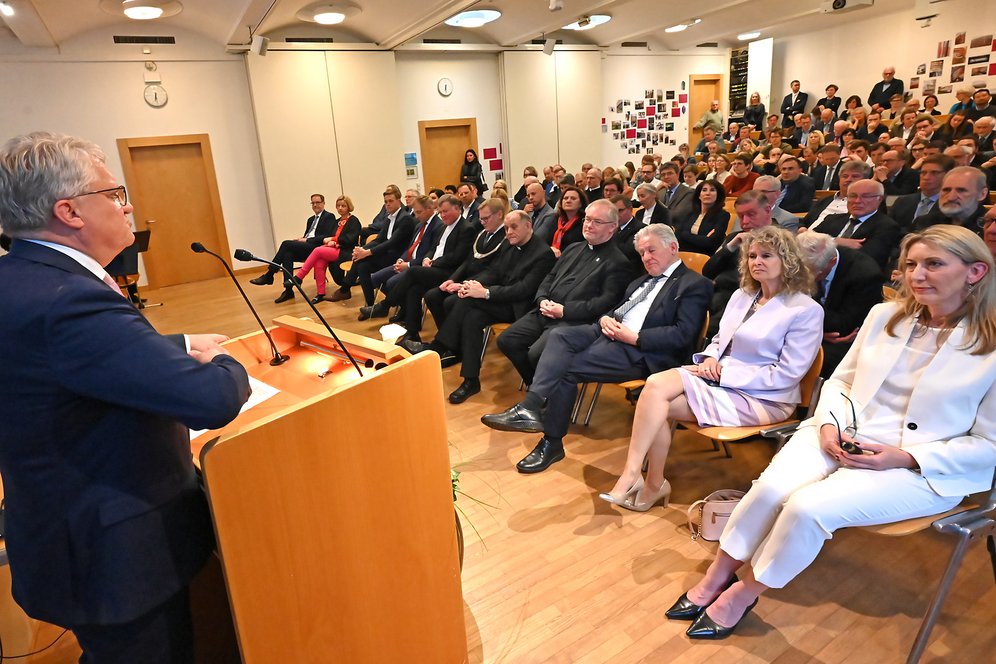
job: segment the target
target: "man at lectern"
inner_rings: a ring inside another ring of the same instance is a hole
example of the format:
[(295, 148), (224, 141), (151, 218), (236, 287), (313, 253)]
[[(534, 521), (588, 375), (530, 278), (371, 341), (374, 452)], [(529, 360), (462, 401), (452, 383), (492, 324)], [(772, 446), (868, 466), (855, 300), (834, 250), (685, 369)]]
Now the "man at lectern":
[(71, 629), (81, 645), (84, 662), (193, 662), (193, 645), (187, 585), (205, 562), (214, 544), (210, 516), (192, 464), (188, 428), (219, 428), (235, 418), (249, 394), (247, 371), (221, 348), (222, 335), (161, 336), (124, 297), (102, 267), (133, 241), (127, 192), (107, 169), (103, 152), (94, 144), (74, 137), (40, 132), (13, 138), (0, 147), (0, 226), (14, 240), (9, 254), (0, 259), (0, 463), (6, 502), (6, 546), (11, 568), (13, 597), (30, 616)]

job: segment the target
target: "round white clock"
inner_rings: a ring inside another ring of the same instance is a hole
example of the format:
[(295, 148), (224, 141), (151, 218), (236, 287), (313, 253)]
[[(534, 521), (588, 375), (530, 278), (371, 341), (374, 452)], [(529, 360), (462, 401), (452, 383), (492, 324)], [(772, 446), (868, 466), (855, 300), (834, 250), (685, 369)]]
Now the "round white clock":
[(453, 85), (452, 81), (448, 78), (442, 78), (437, 82), (437, 87), (438, 93), (442, 96), (447, 97), (451, 95), (453, 91)]
[(156, 84), (146, 85), (144, 93), (145, 101), (151, 106), (157, 108), (164, 106), (168, 100), (168, 96), (165, 88), (161, 85)]

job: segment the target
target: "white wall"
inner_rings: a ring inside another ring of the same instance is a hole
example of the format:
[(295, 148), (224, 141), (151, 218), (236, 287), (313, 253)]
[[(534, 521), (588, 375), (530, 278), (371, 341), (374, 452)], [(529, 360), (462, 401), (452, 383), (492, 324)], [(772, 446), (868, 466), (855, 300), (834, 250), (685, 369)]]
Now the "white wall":
[[(501, 125), (501, 108), (498, 63), (498, 55), (493, 53), (428, 53), (398, 52), (395, 57), (397, 73), (396, 90), (400, 101), (401, 119), (401, 143), (396, 149), (398, 160), (407, 152), (417, 152), (420, 166), (418, 180), (398, 182), (403, 190), (417, 183), (419, 190), (423, 190), (418, 121), (464, 118), (477, 118), (479, 154), (487, 183), (493, 183), (495, 176), (488, 167), (488, 161), (483, 156), (483, 150), (488, 147), (497, 147), (504, 142)], [(454, 91), (448, 98), (437, 93), (437, 82), (443, 77), (451, 79)], [(459, 163), (462, 158), (461, 153), (453, 158)], [(511, 175), (506, 166), (505, 176)]]
[(525, 166), (532, 165), (541, 170), (546, 165), (559, 162), (559, 133), (557, 123), (557, 112), (556, 59), (539, 51), (508, 51), (500, 54), (499, 58), (503, 97), (503, 123), (507, 140), (508, 168), (508, 183), (513, 195), (521, 181), (520, 177)]
[[(779, 105), (792, 79), (799, 79), (805, 92), (809, 93), (810, 107), (823, 95), (826, 85), (832, 82), (840, 86), (839, 96), (859, 95), (865, 103), (872, 86), (881, 80), (883, 66), (895, 65), (898, 78), (904, 79), (908, 91), (910, 78), (916, 75), (917, 64), (925, 63), (929, 67), (930, 60), (937, 59), (938, 41), (951, 40), (953, 50), (955, 34), (963, 31), (967, 33), (966, 47), (974, 37), (996, 32), (996, 2), (980, 0), (949, 0), (934, 6), (939, 14), (926, 29), (915, 19), (912, 8), (884, 16), (851, 23), (839, 29), (814, 32), (775, 40), (774, 67), (772, 74), (772, 98)], [(971, 65), (967, 65), (965, 83), (980, 79), (991, 88), (996, 84), (996, 77), (970, 77)], [(948, 56), (938, 85), (950, 85), (951, 56)], [(956, 101), (953, 94), (938, 95), (944, 112)], [(989, 49), (969, 49), (968, 55), (985, 54), (993, 56)], [(917, 97), (922, 98), (920, 90), (913, 90)]]
[[(643, 100), (645, 89), (675, 90), (677, 94), (688, 94), (689, 76), (705, 74), (722, 74), (724, 82), (728, 80), (729, 57), (720, 53), (679, 55), (663, 54), (617, 55), (609, 54), (602, 61), (602, 93), (601, 116), (607, 116), (609, 130), (600, 136), (601, 155), (594, 155), (595, 159), (601, 158), (601, 163), (619, 167), (627, 161), (632, 161), (639, 166), (640, 154), (631, 155), (619, 146), (619, 141), (612, 139), (611, 121), (623, 117), (609, 112), (609, 106), (615, 106), (617, 99)], [(685, 114), (677, 118), (667, 118), (666, 122), (675, 122), (674, 131), (669, 134), (680, 144), (687, 142), (689, 121)], [(677, 152), (677, 146), (661, 146), (654, 147), (654, 152), (664, 154), (666, 159)], [(684, 81), (686, 90), (680, 89)], [(572, 166), (577, 169), (579, 162)], [(665, 102), (670, 108), (670, 101)]]

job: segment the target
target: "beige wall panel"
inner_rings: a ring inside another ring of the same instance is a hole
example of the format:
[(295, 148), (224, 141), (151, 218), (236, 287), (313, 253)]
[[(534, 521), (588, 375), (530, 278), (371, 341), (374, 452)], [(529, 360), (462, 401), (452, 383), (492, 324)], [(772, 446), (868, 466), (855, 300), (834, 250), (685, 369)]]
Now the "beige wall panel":
[(515, 193), (521, 181), (522, 170), (527, 165), (533, 165), (539, 168), (559, 161), (557, 117), (557, 102), (555, 82), (555, 58), (536, 51), (524, 52), (509, 51), (499, 55), (499, 67), (503, 93), (506, 172), (511, 194)]
[(601, 162), (602, 152), (600, 122), (608, 108), (603, 109), (600, 95), (587, 92), (602, 89), (602, 68), (601, 53), (593, 51), (555, 51), (553, 57), (556, 63), (557, 116), (559, 125), (559, 150), (560, 162), (573, 174), (585, 161), (596, 163)]

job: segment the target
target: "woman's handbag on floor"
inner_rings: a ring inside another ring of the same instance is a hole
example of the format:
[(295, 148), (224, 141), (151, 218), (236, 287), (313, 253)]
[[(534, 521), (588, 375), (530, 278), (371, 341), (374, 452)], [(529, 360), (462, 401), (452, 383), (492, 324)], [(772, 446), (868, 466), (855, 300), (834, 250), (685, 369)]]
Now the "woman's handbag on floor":
[(693, 540), (700, 538), (709, 541), (718, 541), (734, 509), (744, 495), (743, 491), (728, 489), (723, 489), (712, 493), (704, 499), (695, 502), (688, 509), (688, 524), (691, 531)]

